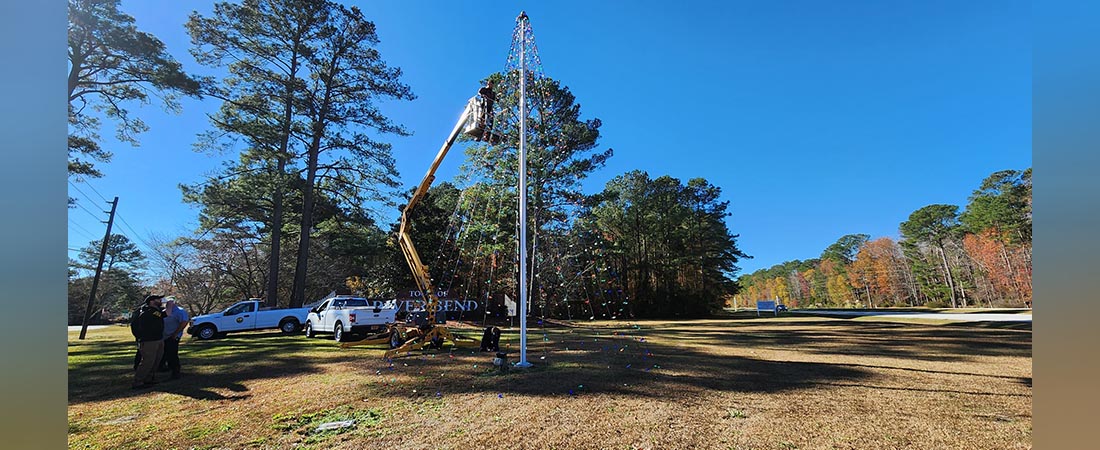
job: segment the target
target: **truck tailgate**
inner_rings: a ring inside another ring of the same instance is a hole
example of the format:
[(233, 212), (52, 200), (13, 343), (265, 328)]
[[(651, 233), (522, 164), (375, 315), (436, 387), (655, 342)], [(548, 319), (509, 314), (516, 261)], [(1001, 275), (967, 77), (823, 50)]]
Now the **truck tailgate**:
[[(349, 319), (353, 325), (365, 325), (386, 324), (393, 323), (396, 319), (396, 309), (380, 309), (377, 313), (374, 308), (355, 308), (348, 311)], [(350, 319), (354, 313), (354, 320)]]

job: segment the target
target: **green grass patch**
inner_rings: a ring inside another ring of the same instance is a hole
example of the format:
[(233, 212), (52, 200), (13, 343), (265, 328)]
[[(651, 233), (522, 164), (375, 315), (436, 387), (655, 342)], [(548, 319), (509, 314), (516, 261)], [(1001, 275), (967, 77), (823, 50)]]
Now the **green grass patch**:
[(215, 424), (211, 426), (197, 426), (184, 429), (184, 434), (188, 439), (195, 440), (203, 440), (209, 436), (230, 431), (235, 425), (235, 423), (231, 421), (226, 421)]
[[(276, 414), (272, 419), (274, 423), (272, 426), (275, 430), (287, 433), (294, 433), (305, 437), (304, 443), (308, 445), (322, 442), (334, 436), (350, 432), (359, 429), (372, 427), (380, 424), (384, 415), (376, 409), (356, 409), (350, 406), (341, 406), (335, 408), (309, 413), (293, 414)], [(343, 421), (354, 420), (354, 426), (322, 431), (316, 431), (319, 426), (326, 423)]]
[(68, 432), (70, 435), (73, 434), (83, 433), (92, 430), (92, 427), (88, 426), (86, 423), (77, 421), (69, 421), (68, 426)]

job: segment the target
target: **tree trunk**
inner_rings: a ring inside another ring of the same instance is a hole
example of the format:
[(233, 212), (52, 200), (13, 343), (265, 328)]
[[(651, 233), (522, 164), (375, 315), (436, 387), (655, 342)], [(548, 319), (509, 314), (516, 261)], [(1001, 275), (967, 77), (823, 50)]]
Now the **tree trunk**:
[(292, 54), (283, 94), (284, 110), (283, 111), (280, 148), (277, 157), (277, 177), (273, 199), (273, 211), (271, 237), (271, 249), (268, 270), (268, 279), (265, 303), (271, 307), (278, 307), (278, 284), (280, 261), (280, 251), (281, 229), (283, 225), (283, 185), (287, 163), (289, 158), (288, 154), (291, 136), (296, 76), (299, 64), (299, 46), (301, 42), (301, 34), (299, 33), (292, 44)]
[(968, 306), (968, 300), (964, 284), (960, 282), (959, 287), (962, 307), (965, 308)]
[[(958, 281), (957, 286), (959, 290), (961, 303), (961, 307), (966, 308), (968, 305), (968, 298), (965, 287), (965, 274), (960, 274), (964, 276)], [(958, 266), (962, 269), (961, 262)]]
[(335, 52), (329, 60), (331, 71), (322, 74), (321, 79), (324, 90), (319, 107), (311, 102), (309, 109), (313, 119), (311, 130), (311, 140), (307, 154), (306, 175), (303, 196), (303, 206), (300, 223), (299, 244), (297, 256), (290, 304), (292, 308), (301, 307), (305, 302), (305, 288), (310, 246), (310, 240), (313, 222), (312, 218), (315, 200), (315, 186), (322, 140), (325, 134), (327, 124), (329, 120), (330, 106), (332, 99), (333, 83), (336, 75), (339, 52)]
[[(278, 306), (278, 283), (280, 263), (280, 253), (281, 229), (283, 225), (283, 199), (282, 180), (276, 181), (275, 191), (273, 194), (273, 203), (271, 239), (268, 269), (268, 275), (265, 304), (270, 307), (274, 308)], [(281, 155), (277, 165), (280, 179), (285, 169), (286, 161)]]
[(313, 147), (309, 152), (307, 163), (307, 173), (303, 196), (303, 207), (300, 224), (299, 242), (290, 307), (295, 308), (301, 307), (305, 302), (305, 287), (308, 265), (310, 238), (312, 226), (312, 216), (315, 199), (314, 184), (317, 171), (319, 136), (314, 139)]
[(68, 86), (68, 101), (70, 106), (73, 99), (72, 96), (77, 86), (79, 79), (79, 73), (82, 68), (86, 56), (78, 51), (83, 49), (81, 45), (77, 45), (79, 50), (75, 49), (70, 61), (72, 65), (67, 78)]
[(1013, 287), (1019, 300), (1026, 305), (1026, 301), (1018, 281), (1015, 270), (1007, 253), (1007, 249), (1004, 242), (1000, 242), (1001, 251), (1002, 257), (1005, 263)]
[(944, 265), (945, 273), (948, 283), (950, 290), (950, 295), (952, 304), (952, 308), (958, 308), (958, 305), (955, 290), (955, 286), (946, 255), (945, 249), (941, 243), (939, 247), (940, 248), (942, 261)]

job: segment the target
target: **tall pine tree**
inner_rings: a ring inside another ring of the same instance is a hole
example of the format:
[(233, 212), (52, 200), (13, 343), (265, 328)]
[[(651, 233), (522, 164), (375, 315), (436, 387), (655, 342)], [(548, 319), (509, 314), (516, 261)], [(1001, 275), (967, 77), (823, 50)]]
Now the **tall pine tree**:
[(359, 10), (328, 1), (292, 0), (245, 0), (239, 4), (218, 3), (210, 17), (193, 14), (187, 25), (192, 37), (194, 56), (204, 64), (226, 68), (229, 73), (210, 93), (225, 101), (220, 111), (211, 117), (215, 129), (200, 139), (201, 148), (217, 150), (242, 146), (239, 161), (226, 167), (223, 174), (192, 190), (197, 191), (238, 181), (263, 189), (251, 193), (236, 188), (241, 196), (253, 196), (260, 208), (254, 208), (270, 246), (266, 295), (269, 304), (278, 304), (283, 237), (290, 216), (298, 218), (298, 242), (290, 304), (296, 306), (304, 303), (311, 234), (319, 222), (314, 216), (320, 191), (345, 210), (359, 210), (365, 200), (388, 199), (397, 180), (389, 145), (371, 136), (370, 132), (405, 134), (404, 129), (391, 123), (376, 107), (376, 98), (412, 99), (408, 87), (399, 82), (400, 71), (385, 65), (374, 46), (378, 42), (374, 24), (364, 18)]
[(164, 107), (170, 111), (179, 111), (176, 94), (200, 96), (201, 80), (185, 73), (180, 64), (168, 53), (164, 44), (153, 35), (137, 28), (133, 17), (119, 10), (119, 0), (68, 0), (68, 52), (69, 70), (67, 79), (69, 132), (68, 145), (70, 177), (102, 177), (95, 164), (109, 162), (113, 154), (101, 147), (98, 131), (101, 117), (116, 122), (116, 136), (120, 141), (138, 145), (137, 135), (147, 130), (147, 125), (138, 117), (132, 116), (127, 108), (134, 103), (147, 104), (151, 94), (162, 99)]

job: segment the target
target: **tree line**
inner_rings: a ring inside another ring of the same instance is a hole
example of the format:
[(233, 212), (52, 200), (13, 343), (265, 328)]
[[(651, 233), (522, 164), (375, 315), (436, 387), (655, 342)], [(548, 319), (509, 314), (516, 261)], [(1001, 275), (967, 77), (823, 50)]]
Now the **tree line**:
[(863, 307), (870, 308), (895, 306), (976, 307), (1031, 306), (1032, 169), (998, 171), (985, 178), (971, 195), (964, 211), (956, 205), (934, 204), (917, 209), (899, 227), (900, 240), (882, 236), (873, 240), (866, 234), (846, 235), (825, 249), (819, 258), (789, 261), (739, 277), (744, 292), (734, 301), (741, 306), (750, 306), (755, 300), (778, 299), (794, 307)]
[[(99, 147), (101, 120), (113, 121), (119, 138), (135, 145), (147, 126), (127, 108), (160, 97), (169, 111), (179, 113), (178, 95), (220, 104), (195, 144), (195, 150), (226, 159), (217, 172), (198, 183), (181, 185), (181, 199), (198, 210), (199, 228), (183, 236), (149, 236), (144, 254), (125, 235), (110, 236), (109, 258), (127, 253), (134, 264), (111, 266), (98, 304), (104, 317), (124, 311), (147, 289), (176, 294), (195, 313), (205, 313), (243, 298), (263, 298), (271, 306), (300, 306), (343, 286), (367, 296), (390, 297), (414, 285), (394, 236), (397, 224), (390, 219), (410, 192), (401, 188), (389, 139), (410, 134), (381, 111), (381, 102), (414, 100), (413, 89), (402, 81), (402, 69), (388, 65), (379, 53), (376, 27), (359, 8), (317, 0), (248, 0), (216, 3), (211, 14), (192, 13), (185, 25), (195, 60), (221, 76), (188, 75), (156, 37), (137, 28), (135, 20), (119, 10), (118, 0), (69, 0), (70, 177), (78, 180), (102, 176), (96, 165), (110, 162), (111, 154)], [(682, 180), (635, 171), (616, 177), (595, 195), (581, 193), (581, 181), (602, 168), (614, 151), (598, 147), (600, 119), (584, 119), (578, 101), (561, 81), (541, 77), (527, 80), (528, 130), (530, 292), (534, 314), (545, 317), (608, 318), (704, 314), (718, 308), (736, 291), (737, 260), (744, 257), (727, 225), (728, 203), (720, 200), (721, 189), (702, 179)], [(519, 102), (517, 71), (490, 73), (482, 83), (492, 81), (501, 114), (493, 129), (501, 141), (466, 144), (465, 160), (455, 181), (436, 184), (414, 215), (412, 235), (439, 286), (488, 306), (485, 315), (502, 311), (504, 295), (516, 298), (518, 273), (516, 165), (520, 130), (514, 112)], [(87, 283), (86, 265), (93, 252), (82, 252), (70, 272), (70, 305)]]

